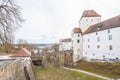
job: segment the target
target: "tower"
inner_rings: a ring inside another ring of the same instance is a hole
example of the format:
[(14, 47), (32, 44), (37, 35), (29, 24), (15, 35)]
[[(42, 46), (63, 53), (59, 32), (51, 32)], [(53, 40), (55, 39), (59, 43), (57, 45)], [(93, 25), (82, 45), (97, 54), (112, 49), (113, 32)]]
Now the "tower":
[(74, 28), (72, 32), (72, 39), (73, 53), (73, 62), (76, 62), (82, 59), (82, 46), (83, 48), (82, 43), (82, 32), (80, 28)]
[(83, 33), (89, 26), (90, 26), (97, 23), (101, 22), (101, 15), (100, 15), (96, 12), (93, 10), (84, 10), (84, 11), (79, 21), (79, 26), (81, 29)]

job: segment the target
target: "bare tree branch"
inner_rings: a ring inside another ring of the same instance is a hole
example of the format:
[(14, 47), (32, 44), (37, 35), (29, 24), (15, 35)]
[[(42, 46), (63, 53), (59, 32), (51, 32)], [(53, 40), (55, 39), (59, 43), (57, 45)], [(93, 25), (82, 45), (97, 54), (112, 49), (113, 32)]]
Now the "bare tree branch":
[[(8, 43), (9, 45), (12, 44), (14, 37), (14, 32), (18, 30), (16, 29), (19, 29), (21, 25), (21, 23), (25, 20), (22, 19), (20, 9), (18, 5), (17, 7), (15, 0), (0, 0), (0, 43), (5, 45), (6, 47), (6, 49), (10, 47), (11, 46), (7, 47)], [(8, 52), (7, 50), (6, 52)]]

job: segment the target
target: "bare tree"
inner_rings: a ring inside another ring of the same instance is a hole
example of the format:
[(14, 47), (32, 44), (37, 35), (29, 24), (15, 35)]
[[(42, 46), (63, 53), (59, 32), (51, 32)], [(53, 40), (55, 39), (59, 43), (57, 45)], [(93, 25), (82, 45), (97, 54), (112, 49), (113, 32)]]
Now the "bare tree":
[(0, 47), (4, 48), (2, 49), (4, 53), (5, 52), (8, 53), (11, 49), (9, 48), (12, 48), (12, 44), (14, 39), (14, 33), (18, 28), (19, 30), (20, 25), (21, 27), (21, 22), (23, 22), (23, 18), (22, 20), (20, 13), (21, 14), (19, 9), (20, 9), (18, 5), (17, 7), (15, 0), (0, 0), (0, 42), (1, 46)]

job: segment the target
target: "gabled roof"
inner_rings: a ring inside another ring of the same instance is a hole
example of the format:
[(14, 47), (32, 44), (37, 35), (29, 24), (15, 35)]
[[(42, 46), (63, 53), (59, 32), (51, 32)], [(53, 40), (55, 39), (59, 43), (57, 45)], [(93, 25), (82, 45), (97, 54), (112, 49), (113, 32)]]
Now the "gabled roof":
[(30, 57), (31, 56), (29, 51), (26, 49), (24, 48), (18, 51), (18, 52), (11, 55), (11, 57)]
[(73, 31), (73, 33), (82, 33), (81, 29), (79, 28), (74, 28)]
[(84, 11), (81, 18), (84, 17), (101, 17), (101, 15), (100, 15), (96, 12), (93, 10), (84, 10)]
[(118, 27), (120, 27), (120, 15), (117, 16), (104, 21), (90, 26), (83, 34), (91, 33), (94, 32), (104, 30), (113, 28)]

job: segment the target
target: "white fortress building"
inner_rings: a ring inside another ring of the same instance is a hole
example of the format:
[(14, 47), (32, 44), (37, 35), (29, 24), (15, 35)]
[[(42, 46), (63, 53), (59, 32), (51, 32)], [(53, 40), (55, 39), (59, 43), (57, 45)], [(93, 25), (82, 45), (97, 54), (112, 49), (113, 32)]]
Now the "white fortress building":
[(76, 62), (82, 59), (89, 61), (120, 61), (120, 36), (119, 38), (120, 32), (120, 15), (106, 20), (105, 21), (101, 21), (101, 17), (98, 13), (93, 10), (85, 10), (82, 15), (81, 20), (80, 18), (79, 23), (80, 27), (76, 28), (73, 29), (72, 33), (71, 37), (72, 36), (71, 40), (73, 51), (73, 62)]

